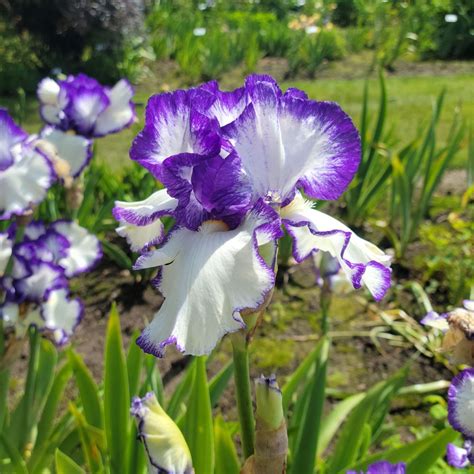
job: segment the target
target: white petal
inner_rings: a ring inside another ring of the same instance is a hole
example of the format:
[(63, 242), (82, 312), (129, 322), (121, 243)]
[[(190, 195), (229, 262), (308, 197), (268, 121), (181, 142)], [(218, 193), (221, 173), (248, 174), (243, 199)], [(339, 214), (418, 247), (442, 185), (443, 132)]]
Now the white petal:
[(61, 221), (57, 221), (50, 226), (59, 233), (66, 237), (70, 241), (70, 246), (67, 250), (67, 256), (59, 260), (58, 264), (65, 269), (66, 276), (71, 277), (83, 272), (87, 271), (93, 267), (102, 256), (102, 252), (100, 243), (96, 236), (90, 233), (84, 228), (73, 222)]
[(54, 106), (55, 105), (59, 105), (59, 99), (60, 87), (58, 83), (54, 80), (50, 78), (44, 78), (38, 85), (37, 92), (38, 98), (41, 103)]
[(141, 251), (152, 245), (158, 244), (162, 239), (164, 235), (164, 225), (159, 218), (150, 224), (143, 226), (137, 226), (132, 224), (128, 224), (124, 222), (120, 223), (123, 224), (115, 230), (121, 237), (125, 237), (132, 251), (137, 252)]
[(14, 327), (16, 338), (24, 338), (30, 325), (35, 325), (40, 331), (44, 326), (44, 322), (37, 306), (30, 307), (27, 315), (20, 317), (19, 305), (15, 303), (7, 303), (2, 307), (0, 307), (0, 315), (6, 327)]
[(40, 110), (40, 114), (43, 119), (46, 123), (56, 125), (60, 123), (64, 115), (64, 113), (60, 107), (55, 105), (47, 105), (49, 104), (41, 106)]
[(58, 158), (64, 160), (69, 164), (70, 170), (70, 175), (73, 177), (77, 177), (88, 163), (92, 155), (91, 145), (91, 141), (84, 137), (79, 135), (73, 135), (52, 127), (46, 127), (41, 133), (41, 138), (52, 144), (54, 146), (55, 154), (52, 159)]
[(7, 233), (0, 233), (0, 277), (4, 272), (9, 260), (12, 253), (12, 242)]
[(51, 291), (46, 302), (42, 304), (42, 308), (41, 313), (44, 320), (44, 324), (45, 328), (52, 330), (56, 341), (59, 345), (65, 343), (72, 334), (75, 328), (82, 318), (83, 308), (79, 300), (75, 299), (69, 300), (67, 289), (60, 289)]
[(140, 226), (145, 226), (155, 221), (159, 217), (170, 213), (176, 208), (178, 201), (168, 195), (165, 188), (154, 193), (143, 201), (133, 202), (116, 201), (113, 211), (114, 216), (120, 223), (124, 222)]
[(47, 158), (33, 149), (25, 148), (20, 159), (7, 169), (0, 173), (0, 217), (7, 218), (14, 214), (22, 214), (32, 206), (39, 203), (45, 198), (47, 191), (52, 184), (56, 176), (51, 164)]
[(281, 215), (287, 229), (294, 239), (293, 253), (297, 261), (301, 261), (307, 257), (313, 252), (320, 250), (328, 252), (339, 260), (340, 265), (351, 280), (354, 287), (359, 288), (362, 281), (377, 300), (382, 298), (390, 285), (390, 256), (385, 254), (373, 244), (359, 237), (346, 226), (337, 220), (321, 212), (311, 208), (311, 203), (305, 202), (298, 192), (293, 201), (281, 210)]
[(467, 300), (467, 299), (463, 301), (463, 304), (466, 310), (474, 312), (474, 300)]
[(255, 240), (258, 227), (267, 226), (256, 214), (251, 214), (241, 226), (228, 232), (224, 223), (216, 221), (205, 222), (197, 232), (182, 228), (175, 231), (161, 249), (149, 253), (138, 259), (136, 268), (144, 268), (162, 266), (159, 287), (165, 297), (164, 303), (152, 322), (144, 331), (137, 342), (147, 352), (161, 355), (166, 344), (175, 343), (179, 349), (186, 353), (197, 355), (209, 353), (224, 334), (238, 330), (244, 325), (238, 311), (247, 308), (257, 308), (264, 300), (274, 283), (274, 274), (257, 253)]
[(94, 135), (99, 136), (104, 135), (118, 131), (125, 127), (132, 122), (135, 116), (134, 108), (130, 103), (134, 93), (133, 89), (128, 81), (121, 79), (108, 93), (110, 104), (98, 117), (94, 129)]

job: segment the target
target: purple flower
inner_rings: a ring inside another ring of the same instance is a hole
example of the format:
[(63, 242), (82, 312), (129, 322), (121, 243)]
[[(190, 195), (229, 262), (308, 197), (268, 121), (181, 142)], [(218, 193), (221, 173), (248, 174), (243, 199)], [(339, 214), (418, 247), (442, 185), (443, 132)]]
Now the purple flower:
[(134, 92), (130, 83), (124, 79), (120, 80), (113, 88), (103, 86), (94, 79), (82, 74), (76, 76), (69, 76), (64, 80), (55, 80), (48, 78), (43, 79), (38, 86), (37, 94), (41, 105), (40, 112), (44, 121), (63, 130), (73, 130), (85, 137), (99, 137), (118, 132), (132, 123), (136, 117), (134, 105), (132, 99)]
[(97, 238), (75, 223), (66, 221), (57, 221), (49, 226), (37, 221), (26, 225), (23, 243), (12, 245), (11, 236), (0, 240), (0, 244), (4, 241), (3, 247), (13, 256), (13, 269), (11, 275), (0, 277), (0, 288), (6, 294), (6, 300), (0, 307), (0, 316), (4, 321), (5, 325), (14, 327), (17, 337), (22, 337), (30, 325), (36, 325), (39, 329), (51, 331), (57, 344), (64, 344), (72, 334), (83, 315), (83, 305), (79, 299), (71, 299), (69, 295), (68, 279), (93, 267), (102, 255), (100, 244)]
[(56, 175), (50, 161), (35, 145), (33, 138), (29, 137), (21, 128), (16, 125), (6, 110), (0, 108), (0, 220), (10, 219), (14, 215), (23, 215), (33, 206), (40, 203), (45, 197), (48, 189), (56, 179)]
[(421, 324), (440, 330), (444, 333), (442, 347), (442, 351), (450, 353), (450, 358), (453, 364), (465, 364), (472, 365), (474, 362), (474, 304), (472, 300), (463, 300), (464, 308), (457, 308), (447, 313), (440, 315), (432, 310), (422, 319)]
[(460, 432), (468, 439), (474, 439), (474, 368), (468, 368), (460, 372), (452, 381), (448, 391), (448, 419), (453, 428)]
[(474, 457), (473, 446), (472, 440), (466, 439), (463, 444), (463, 447), (459, 447), (450, 442), (447, 446), (446, 455), (448, 464), (456, 468), (462, 468), (466, 467), (470, 465), (474, 465)]
[[(303, 199), (301, 191), (314, 198), (335, 199), (341, 195), (355, 174), (360, 160), (360, 140), (352, 121), (336, 104), (309, 100), (304, 92), (293, 89), (283, 93), (270, 76), (251, 75), (243, 87), (230, 92), (222, 92), (215, 81), (196, 88), (153, 96), (148, 102), (144, 128), (134, 141), (130, 153), (131, 158), (149, 170), (165, 187), (143, 201), (133, 203), (117, 202), (113, 212), (120, 225), (116, 231), (127, 239), (133, 250), (144, 252), (135, 265), (136, 269), (159, 267), (157, 285), (165, 297), (165, 302), (149, 327), (145, 329), (138, 342), (145, 351), (161, 355), (167, 344), (174, 343), (185, 352), (198, 355), (208, 353), (225, 333), (236, 331), (245, 325), (240, 312), (245, 309), (255, 310), (266, 303), (275, 281), (274, 265), (278, 240), (284, 226), (294, 240), (293, 255), (298, 262), (319, 251), (330, 253), (355, 288), (365, 285), (377, 299), (382, 298), (390, 285), (390, 258), (373, 245), (359, 237), (337, 220), (312, 208), (312, 204)], [(160, 218), (166, 216), (173, 218), (175, 226), (167, 236)]]
[(392, 464), (387, 461), (380, 461), (368, 466), (366, 473), (362, 471), (357, 471), (353, 470), (347, 471), (347, 474), (406, 474), (406, 463), (400, 463)]

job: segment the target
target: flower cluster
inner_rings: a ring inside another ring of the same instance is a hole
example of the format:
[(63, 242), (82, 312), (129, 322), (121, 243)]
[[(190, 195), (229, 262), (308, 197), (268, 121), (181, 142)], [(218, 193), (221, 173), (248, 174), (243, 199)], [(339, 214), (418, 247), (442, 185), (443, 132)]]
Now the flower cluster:
[[(284, 93), (270, 76), (250, 75), (242, 87), (230, 92), (222, 92), (214, 81), (195, 88), (152, 96), (147, 104), (145, 126), (134, 141), (130, 153), (131, 158), (149, 170), (165, 187), (141, 202), (115, 202), (114, 215), (120, 224), (118, 232), (127, 239), (133, 250), (143, 253), (135, 264), (136, 269), (159, 267), (156, 284), (166, 299), (150, 326), (145, 329), (137, 343), (147, 352), (160, 356), (167, 344), (174, 343), (184, 352), (198, 355), (210, 352), (223, 335), (245, 327), (242, 311), (262, 308), (274, 286), (277, 243), (284, 229), (293, 237), (293, 256), (299, 262), (318, 251), (326, 251), (336, 258), (355, 288), (365, 285), (377, 299), (382, 298), (390, 285), (389, 257), (373, 245), (359, 237), (337, 220), (315, 209), (302, 193), (313, 199), (338, 199), (353, 178), (360, 162), (360, 139), (357, 131), (348, 115), (335, 103), (309, 100), (304, 91), (289, 89)], [(175, 226), (166, 236), (160, 219), (163, 215), (174, 218)]]
[[(82, 317), (83, 309), (81, 300), (69, 298), (68, 279), (91, 269), (100, 258), (102, 254), (99, 240), (74, 222), (59, 220), (48, 226), (39, 221), (34, 221), (25, 226), (23, 242), (14, 244), (15, 224), (5, 232), (0, 234), (0, 289), (4, 296), (0, 309), (0, 316), (6, 328), (12, 327), (17, 337), (22, 337), (30, 325), (36, 325), (38, 329), (51, 331), (55, 340), (59, 344), (65, 343)], [(11, 258), (12, 271), (4, 274)]]

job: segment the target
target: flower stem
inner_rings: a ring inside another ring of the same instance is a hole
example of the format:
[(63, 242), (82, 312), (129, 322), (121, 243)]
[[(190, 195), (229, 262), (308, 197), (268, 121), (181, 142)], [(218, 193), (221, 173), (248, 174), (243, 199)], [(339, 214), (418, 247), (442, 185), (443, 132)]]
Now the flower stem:
[(246, 335), (244, 331), (239, 331), (232, 334), (231, 337), (233, 348), (234, 372), (234, 377), (236, 389), (237, 404), (239, 417), (242, 445), (244, 458), (246, 459), (252, 455), (254, 451), (254, 436), (255, 423), (253, 409), (249, 370), (248, 343), (246, 339)]

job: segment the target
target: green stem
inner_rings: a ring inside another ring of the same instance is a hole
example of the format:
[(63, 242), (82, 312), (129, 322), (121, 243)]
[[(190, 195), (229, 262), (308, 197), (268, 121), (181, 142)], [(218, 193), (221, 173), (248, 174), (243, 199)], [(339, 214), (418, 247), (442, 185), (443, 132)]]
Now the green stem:
[(234, 377), (236, 389), (236, 394), (241, 436), (244, 458), (246, 459), (252, 455), (254, 451), (254, 433), (255, 425), (252, 401), (251, 388), (249, 370), (248, 345), (245, 334), (242, 330), (232, 334), (231, 338), (233, 347), (234, 373)]

